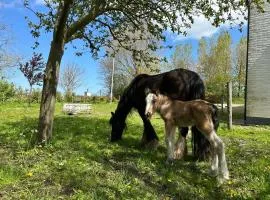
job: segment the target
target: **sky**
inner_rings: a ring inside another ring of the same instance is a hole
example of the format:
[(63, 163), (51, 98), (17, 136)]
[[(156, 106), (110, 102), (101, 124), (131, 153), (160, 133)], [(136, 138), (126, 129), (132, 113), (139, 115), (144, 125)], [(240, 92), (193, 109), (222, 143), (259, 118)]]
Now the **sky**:
[[(34, 44), (35, 40), (30, 33), (30, 30), (25, 19), (26, 15), (32, 20), (36, 20), (36, 17), (27, 9), (23, 5), (23, 0), (0, 0), (0, 23), (3, 23), (8, 26), (9, 33), (12, 38), (11, 51), (23, 58), (23, 62), (30, 59), (34, 50), (31, 48)], [(196, 61), (197, 55), (198, 41), (203, 37), (210, 37), (218, 33), (222, 30), (228, 30), (232, 37), (232, 45), (235, 45), (239, 41), (242, 36), (246, 36), (247, 31), (246, 24), (242, 32), (239, 31), (237, 27), (230, 27), (229, 24), (225, 24), (218, 28), (214, 27), (203, 16), (195, 17), (195, 22), (192, 27), (188, 30), (188, 34), (186, 37), (181, 35), (175, 35), (168, 31), (166, 34), (167, 38), (167, 43), (174, 46), (181, 43), (191, 43), (193, 48), (193, 57)], [(81, 87), (77, 89), (76, 93), (80, 95), (84, 93), (87, 89), (93, 94), (99, 94), (103, 88), (102, 81), (99, 74), (99, 60), (93, 59), (89, 53), (86, 53), (81, 56), (76, 56), (73, 47), (67, 46), (68, 47), (65, 52), (61, 64), (61, 69), (63, 69), (66, 64), (73, 63), (78, 65), (83, 71), (82, 83)], [(42, 53), (42, 54), (46, 62), (49, 51), (50, 45), (52, 38), (52, 33), (42, 33), (38, 41), (40, 43), (39, 47), (34, 51), (38, 53)], [(19, 70), (15, 68), (7, 75), (8, 79), (16, 85), (25, 88), (29, 87), (27, 81)], [(31, 5), (33, 9), (43, 9), (43, 0), (31, 0)], [(174, 49), (162, 51), (165, 56), (170, 57)]]

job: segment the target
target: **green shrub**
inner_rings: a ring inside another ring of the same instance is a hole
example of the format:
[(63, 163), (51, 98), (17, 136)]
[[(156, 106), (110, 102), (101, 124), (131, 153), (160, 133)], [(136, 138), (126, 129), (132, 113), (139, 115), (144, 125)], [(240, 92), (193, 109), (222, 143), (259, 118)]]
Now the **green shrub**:
[(15, 84), (10, 83), (5, 80), (0, 80), (0, 101), (3, 102), (8, 101), (6, 100), (10, 99), (15, 96), (16, 90), (15, 86), (13, 85)]
[(59, 102), (63, 102), (64, 101), (64, 97), (61, 92), (57, 91), (56, 96), (56, 101)]
[(39, 89), (33, 89), (32, 91), (31, 98), (31, 102), (40, 103), (42, 94), (41, 89), (37, 88)]

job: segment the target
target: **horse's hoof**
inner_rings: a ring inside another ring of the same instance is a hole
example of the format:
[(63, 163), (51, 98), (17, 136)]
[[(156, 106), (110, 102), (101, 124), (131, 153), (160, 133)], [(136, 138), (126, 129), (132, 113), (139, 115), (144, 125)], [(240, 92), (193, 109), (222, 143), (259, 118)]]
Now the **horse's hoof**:
[(166, 161), (166, 165), (171, 166), (174, 164), (174, 159), (170, 158), (169, 157)]

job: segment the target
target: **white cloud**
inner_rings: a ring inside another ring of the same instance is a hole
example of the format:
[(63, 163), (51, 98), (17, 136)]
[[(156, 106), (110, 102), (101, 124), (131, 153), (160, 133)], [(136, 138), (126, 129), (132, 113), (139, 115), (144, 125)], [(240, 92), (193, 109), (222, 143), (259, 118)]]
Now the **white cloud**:
[(186, 30), (188, 34), (187, 35), (186, 37), (182, 35), (181, 35), (176, 39), (191, 39), (189, 38), (195, 39), (199, 39), (202, 37), (209, 37), (213, 35), (214, 33), (218, 31), (218, 28), (215, 27), (211, 25), (211, 24), (204, 16), (196, 17), (198, 16), (194, 17), (194, 24), (192, 24), (191, 28)]
[(237, 13), (233, 13), (232, 16), (235, 20), (238, 16), (239, 20), (235, 21), (235, 24), (231, 25), (230, 22), (227, 22), (218, 27), (213, 26), (203, 15), (195, 16), (194, 19), (194, 23), (192, 24), (190, 29), (186, 29), (187, 33), (188, 33), (187, 36), (180, 35), (176, 37), (176, 40), (195, 39), (199, 40), (200, 39), (203, 37), (210, 37), (216, 33), (221, 29), (227, 29), (231, 27), (236, 27), (242, 21), (244, 21), (244, 17), (241, 15)]

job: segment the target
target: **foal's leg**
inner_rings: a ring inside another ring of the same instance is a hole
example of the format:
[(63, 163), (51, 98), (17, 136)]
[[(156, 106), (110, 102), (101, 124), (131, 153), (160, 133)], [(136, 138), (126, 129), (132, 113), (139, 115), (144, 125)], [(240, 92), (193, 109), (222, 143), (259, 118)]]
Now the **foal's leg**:
[(165, 136), (167, 147), (167, 162), (172, 162), (174, 158), (174, 148), (175, 142), (174, 144), (175, 137), (175, 133), (176, 127), (172, 124), (168, 122), (166, 122), (165, 124), (166, 134), (165, 132), (166, 136)]
[(222, 140), (216, 135), (216, 139), (218, 144), (218, 154), (219, 166), (222, 180), (223, 179), (227, 179), (228, 181), (229, 177), (229, 172), (227, 166), (226, 158), (224, 148), (224, 144)]
[(188, 154), (187, 153), (186, 136), (188, 132), (188, 127), (183, 127), (185, 128), (179, 127), (178, 126), (179, 132), (179, 136), (177, 141), (175, 145), (175, 149), (174, 153), (175, 159), (181, 159), (184, 155)]
[(206, 138), (208, 138), (211, 145), (213, 147), (215, 158), (213, 156), (212, 164), (211, 169), (212, 167), (213, 166), (215, 169), (217, 164), (215, 159), (216, 159), (216, 154), (218, 157), (218, 165), (220, 176), (218, 181), (222, 183), (225, 179), (229, 179), (229, 172), (227, 166), (226, 158), (225, 157), (224, 144), (222, 140), (218, 137), (215, 131), (212, 131), (208, 137)]
[(211, 145), (211, 156), (212, 154), (211, 161), (211, 166), (209, 172), (210, 175), (214, 177), (218, 175), (218, 156), (216, 148), (215, 149), (213, 145)]

